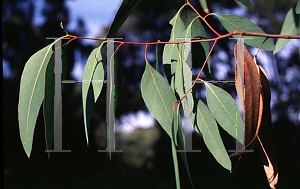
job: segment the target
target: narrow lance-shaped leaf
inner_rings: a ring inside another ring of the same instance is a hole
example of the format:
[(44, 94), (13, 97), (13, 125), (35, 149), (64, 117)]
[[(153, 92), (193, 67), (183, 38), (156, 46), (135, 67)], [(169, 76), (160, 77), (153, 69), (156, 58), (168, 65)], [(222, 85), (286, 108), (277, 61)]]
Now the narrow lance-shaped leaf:
[(180, 116), (179, 111), (177, 111), (178, 123), (178, 128), (177, 137), (178, 149), (181, 151), (179, 152), (180, 154), (184, 164), (190, 181), (193, 187), (194, 188), (190, 173), (189, 168), (189, 167), (186, 154), (185, 149), (185, 137), (182, 127), (181, 117)]
[(173, 138), (172, 142), (175, 144), (175, 148), (172, 147), (172, 151), (174, 167), (175, 171), (175, 176), (177, 188), (180, 186), (179, 174), (177, 156), (176, 150), (176, 146), (177, 144), (179, 151), (180, 149), (180, 154), (187, 171), (190, 181), (193, 187), (193, 184), (190, 173), (186, 155), (185, 148), (185, 138), (182, 127), (181, 118), (179, 110), (179, 106), (176, 102), (175, 108), (173, 113), (172, 128), (173, 133)]
[[(43, 108), (44, 113), (44, 117), (46, 134), (45, 138), (46, 140), (46, 144), (47, 150), (51, 150), (52, 148), (54, 137), (54, 85), (55, 81), (54, 66), (54, 53), (52, 53), (52, 55), (50, 59), (46, 69), (45, 82), (45, 88)], [(63, 49), (62, 54), (62, 70), (61, 79), (64, 80), (66, 76), (67, 72), (67, 54), (66, 50), (67, 46), (66, 45)], [(48, 152), (48, 158), (50, 158), (50, 152)], [(60, 46), (59, 48), (55, 50), (61, 50)], [(57, 60), (56, 63), (58, 62)]]
[[(265, 32), (258, 26), (245, 17), (235, 15), (231, 15), (219, 14), (214, 13), (211, 15), (215, 15), (219, 19), (221, 23), (228, 32), (238, 31), (249, 32), (257, 33), (261, 33), (265, 34)], [(254, 47), (259, 48), (264, 41), (262, 48), (263, 49), (269, 51), (273, 51), (275, 48), (274, 44), (271, 39), (267, 39), (265, 42), (266, 37), (258, 36), (252, 36), (248, 37), (253, 39), (246, 39), (245, 42), (247, 44)], [(234, 35), (232, 36), (239, 39), (239, 35)]]
[(123, 82), (122, 78), (122, 74), (121, 67), (119, 63), (119, 58), (118, 60), (117, 52), (114, 53), (115, 59), (114, 57), (115, 64), (114, 62), (115, 72), (115, 96), (114, 100), (115, 100), (114, 104), (115, 108), (115, 113), (116, 111), (117, 102), (120, 96), (122, 87), (122, 82)]
[(142, 77), (141, 86), (141, 93), (146, 105), (152, 114), (157, 120), (172, 139), (172, 128), (171, 128), (173, 116), (173, 104), (176, 100), (175, 94), (168, 83), (163, 76), (152, 67), (146, 59), (146, 66), (145, 71)]
[(21, 77), (20, 88), (19, 100), (18, 111), (19, 125), (21, 138), (24, 149), (29, 158), (32, 148), (33, 136), (37, 118), (44, 97), (45, 77), (45, 73), (47, 65), (53, 52), (52, 47), (55, 44), (53, 43), (42, 49), (30, 57), (25, 66)]
[[(293, 6), (288, 12), (283, 23), (280, 35), (297, 35), (300, 31), (300, 15), (295, 13), (295, 6)], [(291, 40), (292, 39), (287, 39), (279, 38), (276, 43), (275, 49), (273, 54), (275, 54)]]
[(218, 162), (220, 164), (225, 168), (228, 170), (231, 170), (231, 162), (229, 158), (221, 138), (219, 132), (217, 124), (213, 116), (209, 110), (203, 102), (199, 99), (195, 102), (195, 129), (197, 132), (201, 132), (203, 136), (203, 139), (207, 147), (214, 157)]
[(116, 14), (107, 34), (106, 38), (112, 38), (119, 29), (129, 16), (138, 4), (141, 1), (139, 0), (123, 0), (122, 3), (119, 8)]
[(180, 114), (178, 117), (178, 105), (177, 102), (174, 109), (173, 109), (172, 126), (172, 135), (171, 139), (172, 151), (173, 162), (175, 174), (176, 187), (179, 188), (180, 188), (180, 180), (178, 164), (177, 154), (176, 149), (177, 144), (178, 146), (177, 139), (177, 135), (179, 127), (180, 127), (178, 123), (179, 123), (178, 119), (180, 118)]
[(171, 140), (172, 149), (172, 153), (174, 168), (175, 172), (176, 188), (179, 189), (180, 189), (180, 180), (179, 173), (178, 162), (176, 150), (176, 145), (174, 141), (175, 140)]
[[(233, 137), (234, 137), (236, 140), (236, 136), (240, 136), (244, 134), (242, 132), (243, 124), (239, 124), (239, 123), (243, 123), (242, 119), (239, 113), (237, 113), (237, 108), (235, 103), (232, 97), (227, 92), (220, 88), (216, 86), (209, 84), (208, 83), (204, 81), (206, 88), (207, 102), (210, 110), (213, 115), (222, 128), (226, 131)], [(243, 142), (240, 138), (237, 138), (237, 139), (240, 143), (244, 143)]]
[(260, 73), (261, 83), (264, 96), (263, 107), (264, 105), (262, 120), (260, 129), (258, 135), (259, 145), (257, 145), (262, 159), (263, 161), (264, 168), (269, 184), (269, 186), (273, 189), (277, 183), (278, 181), (278, 173), (277, 162), (276, 149), (274, 144), (274, 140), (272, 128), (270, 105), (271, 96), (270, 87), (267, 75), (264, 69), (260, 66), (259, 65)]
[(104, 43), (102, 43), (100, 47), (94, 49), (88, 58), (87, 62), (86, 63), (83, 75), (82, 90), (82, 97), (83, 109), (84, 121), (87, 144), (89, 144), (88, 135), (89, 127), (91, 119), (94, 106), (99, 96), (103, 86), (104, 78), (104, 72), (102, 59), (101, 52), (102, 47)]

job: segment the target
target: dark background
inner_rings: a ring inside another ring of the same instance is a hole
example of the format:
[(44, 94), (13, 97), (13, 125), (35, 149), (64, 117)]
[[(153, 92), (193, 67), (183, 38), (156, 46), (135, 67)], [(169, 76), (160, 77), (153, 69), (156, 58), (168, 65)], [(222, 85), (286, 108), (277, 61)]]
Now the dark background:
[[(63, 149), (72, 150), (72, 153), (52, 153), (49, 161), (45, 152), (44, 127), (42, 109), (37, 120), (32, 151), (30, 160), (26, 156), (21, 143), (18, 124), (18, 99), (21, 75), (25, 64), (31, 55), (50, 43), (45, 37), (63, 36), (64, 32), (59, 25), (62, 20), (66, 28), (69, 18), (68, 8), (64, 5), (64, 0), (51, 1), (47, 0), (43, 12), (46, 22), (36, 27), (32, 22), (34, 6), (33, 2), (28, 0), (23, 1), (7, 0), (2, 2), (2, 50), (3, 57), (9, 64), (12, 74), (7, 78), (3, 78), (3, 113), (4, 143), (4, 185), (6, 189), (31, 188), (61, 189), (86, 188), (150, 188), (175, 188), (175, 180), (170, 140), (168, 136), (158, 124), (149, 129), (136, 129), (130, 134), (116, 132), (116, 149), (122, 149), (124, 153), (114, 153), (110, 162), (107, 153), (98, 153), (97, 150), (106, 148), (105, 105), (105, 86), (94, 109), (89, 137), (91, 142), (87, 148), (84, 133), (80, 84), (65, 84), (63, 90)], [(300, 85), (300, 75), (299, 52), (297, 48), (291, 50), (288, 57), (272, 56), (272, 52), (267, 52), (268, 57), (273, 60), (269, 66), (278, 71), (270, 82), (272, 94), (272, 116), (276, 117), (273, 123), (275, 142), (278, 158), (279, 176), (278, 189), (297, 188), (299, 176), (300, 140), (300, 113), (299, 109)], [(239, 170), (231, 174), (218, 164), (205, 146), (201, 136), (193, 134), (193, 149), (201, 149), (202, 153), (187, 153), (191, 173), (195, 188), (269, 188), (262, 164), (256, 152), (250, 154), (249, 162)], [(115, 37), (123, 37), (125, 42), (135, 40), (141, 42), (160, 41), (168, 41), (172, 27), (167, 23), (176, 13), (184, 1), (161, 0), (142, 0), (123, 27), (119, 31)], [(147, 109), (140, 94), (140, 81), (145, 68), (144, 53), (144, 46), (130, 45), (123, 45), (120, 50), (120, 63), (122, 68), (123, 82), (122, 95), (118, 103), (116, 115), (117, 120), (122, 115)], [(258, 25), (267, 33), (279, 33), (286, 13), (297, 1), (293, 0), (252, 0), (253, 11), (246, 9), (248, 18), (256, 18)], [(212, 79), (219, 79), (217, 73), (219, 64), (229, 65), (233, 68), (233, 52), (234, 40), (223, 39), (219, 41), (213, 52), (211, 60), (212, 70)], [(73, 79), (70, 74), (75, 61), (74, 52), (78, 49), (86, 59), (95, 46), (84, 45), (81, 40), (75, 40), (68, 47), (68, 72), (67, 79)], [(224, 12), (240, 7), (232, 0), (220, 1), (212, 0), (207, 2), (211, 12)], [(182, 188), (191, 188), (183, 163), (179, 158), (180, 175)], [(79, 20), (77, 30), (67, 32), (74, 35), (83, 36), (85, 31), (84, 22)], [(227, 31), (211, 16), (209, 21), (216, 30), (223, 34)], [(230, 138), (220, 127), (220, 132), (227, 149), (231, 148)], [(235, 86), (229, 84), (219, 85), (233, 95)], [(191, 2), (199, 12), (203, 14), (199, 2), (195, 0)], [(99, 37), (105, 37), (108, 28), (99, 28)], [(220, 51), (225, 51), (229, 60), (224, 60), (216, 53)], [(230, 79), (234, 79), (234, 68), (224, 74)], [(197, 97), (202, 98), (201, 93), (203, 86), (199, 85), (197, 89)], [(161, 60), (163, 45), (159, 49), (159, 59)], [(155, 52), (155, 46), (150, 46), (148, 52)], [(206, 27), (209, 37), (216, 37)], [(163, 68), (160, 60), (160, 71), (163, 75)], [(155, 65), (155, 60), (150, 63)]]

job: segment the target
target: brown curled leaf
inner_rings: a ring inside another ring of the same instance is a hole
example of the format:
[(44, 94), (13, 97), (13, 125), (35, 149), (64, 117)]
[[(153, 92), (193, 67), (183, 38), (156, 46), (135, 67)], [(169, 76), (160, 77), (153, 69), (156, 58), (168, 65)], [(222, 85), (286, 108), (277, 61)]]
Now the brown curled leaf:
[[(258, 68), (256, 63), (246, 48), (242, 46), (240, 41), (234, 46), (234, 52), (236, 60), (236, 89), (242, 106), (242, 108), (244, 104), (245, 112), (245, 149), (250, 150), (254, 149), (255, 141), (256, 137), (258, 133), (262, 115), (263, 102), (262, 97), (262, 91), (260, 81), (260, 77)], [(244, 57), (237, 53), (239, 48), (243, 48)], [(231, 157), (236, 156), (243, 154), (243, 152), (237, 152), (231, 155)], [(243, 79), (245, 75), (245, 100), (244, 97), (244, 83)]]
[(264, 106), (263, 113), (260, 130), (259, 129), (258, 138), (259, 142), (257, 145), (258, 148), (263, 162), (264, 168), (269, 184), (271, 188), (274, 188), (278, 181), (278, 176), (277, 159), (275, 147), (274, 143), (274, 139), (273, 135), (271, 118), (270, 105), (271, 96), (269, 83), (267, 75), (264, 69), (260, 66), (259, 67), (260, 71), (261, 83), (264, 96), (264, 101), (263, 99)]

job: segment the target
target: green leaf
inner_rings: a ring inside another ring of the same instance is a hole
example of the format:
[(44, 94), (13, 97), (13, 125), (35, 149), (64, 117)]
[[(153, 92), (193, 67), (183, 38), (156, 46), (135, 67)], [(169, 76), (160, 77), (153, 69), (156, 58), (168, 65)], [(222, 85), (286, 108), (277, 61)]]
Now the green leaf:
[(218, 162), (220, 164), (225, 168), (228, 170), (231, 170), (231, 162), (224, 146), (221, 138), (219, 132), (217, 124), (213, 116), (209, 110), (206, 106), (200, 99), (196, 99), (195, 106), (195, 129), (197, 132), (201, 132), (203, 136), (203, 139), (207, 147), (214, 157)]
[(141, 1), (139, 0), (123, 0), (123, 1), (118, 10), (111, 25), (106, 36), (106, 38), (112, 38), (119, 29), (129, 16), (138, 4)]
[(201, 6), (205, 13), (209, 14), (209, 11), (206, 0), (199, 0)]
[[(51, 150), (53, 145), (54, 135), (54, 86), (55, 82), (54, 65), (54, 53), (52, 53), (52, 55), (50, 59), (46, 69), (45, 82), (44, 102), (43, 105), (44, 117), (46, 133), (45, 139), (46, 137), (46, 144), (47, 150)], [(67, 58), (66, 47), (68, 46), (65, 46), (62, 52), (62, 71), (61, 78), (63, 81), (66, 77), (67, 73), (67, 62), (68, 64)], [(48, 152), (48, 158), (50, 158), (50, 152)], [(55, 49), (60, 51), (60, 47), (59, 46), (59, 49)]]
[[(206, 87), (207, 103), (211, 112), (214, 116), (217, 121), (223, 129), (229, 133), (232, 137), (237, 138), (236, 136), (242, 136), (243, 134), (243, 121), (240, 115), (237, 111), (237, 107), (233, 99), (227, 92), (220, 88), (216, 86), (209, 84), (208, 83), (204, 81), (204, 83)], [(243, 142), (239, 137), (238, 140), (242, 145), (244, 143)]]
[[(181, 99), (184, 95), (190, 88), (192, 84), (192, 72), (190, 68), (186, 63), (181, 61), (182, 62), (177, 63), (177, 68), (175, 76), (175, 87), (176, 91)], [(182, 105), (185, 117), (189, 118), (192, 112), (192, 103), (193, 105), (191, 91), (189, 91), (187, 95), (183, 98)]]
[(120, 65), (118, 60), (117, 53), (117, 52), (114, 53), (115, 59), (114, 57), (115, 64), (114, 62), (115, 72), (115, 100), (114, 104), (115, 108), (115, 113), (116, 111), (117, 102), (120, 96), (122, 87), (122, 74)]
[(143, 73), (141, 84), (141, 93), (146, 105), (152, 114), (172, 139), (172, 128), (171, 128), (173, 116), (173, 102), (177, 101), (174, 93), (170, 86), (167, 82), (162, 75), (161, 75), (149, 64), (147, 60), (147, 62), (144, 74)]
[(298, 2), (296, 6), (296, 13), (299, 14), (300, 14), (300, 0), (298, 0)]
[(172, 149), (172, 153), (174, 168), (175, 172), (176, 188), (179, 189), (180, 189), (180, 181), (179, 174), (178, 161), (177, 157), (176, 146), (173, 140), (171, 140)]
[(185, 138), (184, 133), (182, 127), (181, 119), (180, 115), (177, 115), (178, 119), (178, 130), (177, 135), (178, 149), (181, 151), (179, 152), (180, 154), (184, 164), (190, 181), (193, 187), (194, 188), (190, 173), (189, 168), (189, 167), (186, 154), (185, 149)]
[(18, 111), (19, 124), (21, 140), (25, 151), (29, 158), (32, 148), (33, 136), (37, 118), (44, 97), (45, 77), (45, 73), (47, 65), (53, 52), (52, 47), (55, 43), (51, 43), (51, 44), (44, 48), (39, 51), (30, 57), (25, 66), (21, 77), (20, 88), (19, 100)]
[[(245, 17), (235, 15), (231, 15), (219, 14), (213, 13), (212, 15), (216, 15), (224, 27), (228, 32), (239, 31), (261, 33), (265, 34), (265, 32), (258, 26)], [(254, 47), (259, 48), (264, 41), (266, 42), (262, 45), (262, 49), (269, 51), (274, 51), (275, 47), (271, 39), (268, 39), (265, 41), (266, 37), (256, 36), (250, 36), (248, 37), (253, 39), (245, 39), (245, 43), (249, 45)], [(239, 35), (234, 35), (232, 36), (239, 39)]]
[[(281, 31), (280, 35), (297, 35), (300, 31), (300, 15), (295, 13), (295, 6), (293, 6), (288, 12), (285, 18)], [(276, 43), (276, 49), (273, 54), (275, 54), (291, 40), (292, 39), (287, 39), (279, 38)]]
[(88, 59), (85, 66), (82, 80), (86, 82), (82, 82), (82, 97), (83, 109), (84, 121), (87, 144), (89, 144), (88, 135), (89, 127), (91, 119), (94, 106), (99, 96), (103, 86), (104, 76), (103, 62), (101, 54), (101, 50), (104, 43), (102, 43), (100, 47), (94, 49), (88, 58)]
[[(203, 39), (207, 38), (206, 32), (200, 21), (199, 17), (198, 19), (193, 20), (198, 16), (190, 7), (186, 6), (180, 11), (178, 11), (176, 15), (171, 19), (170, 24), (173, 26), (169, 42), (179, 41), (175, 38), (193, 38), (195, 37)], [(176, 71), (176, 66), (173, 65), (175, 62), (179, 62), (180, 60), (179, 52), (175, 44), (167, 44), (164, 46), (163, 57), (163, 61), (164, 67), (172, 67), (174, 66)], [(197, 61), (201, 68), (209, 52), (209, 46), (208, 42), (202, 42), (197, 44), (193, 43), (192, 45), (193, 51), (193, 56)], [(209, 75), (208, 70), (210, 71), (210, 58), (206, 65), (204, 70), (206, 75)], [(169, 83), (172, 79), (167, 76), (171, 74), (166, 73)], [(169, 66), (165, 66), (165, 64), (172, 64)], [(173, 70), (172, 68), (166, 71)]]
[(238, 2), (237, 3), (239, 2), (243, 4), (252, 10), (253, 10), (252, 6), (249, 0), (234, 0)]

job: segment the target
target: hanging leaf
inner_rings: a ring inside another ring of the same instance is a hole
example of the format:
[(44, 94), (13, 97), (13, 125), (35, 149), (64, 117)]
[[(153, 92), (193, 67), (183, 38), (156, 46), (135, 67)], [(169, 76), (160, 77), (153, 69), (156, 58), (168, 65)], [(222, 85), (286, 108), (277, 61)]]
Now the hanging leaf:
[[(52, 55), (47, 66), (45, 76), (45, 84), (44, 101), (43, 105), (44, 117), (46, 134), (45, 138), (46, 142), (46, 146), (47, 150), (51, 150), (53, 145), (54, 135), (54, 86), (55, 82), (54, 65), (54, 53), (52, 53)], [(68, 46), (65, 46), (62, 51), (62, 71), (61, 78), (63, 81), (66, 77), (67, 71), (67, 62), (68, 64), (67, 58), (66, 47)], [(48, 152), (48, 158), (50, 158), (50, 152)], [(62, 48), (58, 47), (60, 48), (56, 49), (58, 51)]]
[(170, 86), (167, 82), (162, 75), (161, 75), (149, 64), (146, 59), (147, 64), (146, 65), (145, 71), (142, 77), (141, 85), (141, 89), (142, 97), (145, 101), (146, 105), (152, 114), (157, 120), (172, 139), (172, 131), (171, 124), (172, 126), (173, 108), (173, 104), (176, 100), (174, 93)]
[[(242, 132), (243, 124), (237, 124), (239, 123), (243, 123), (242, 119), (239, 113), (237, 113), (237, 108), (235, 103), (233, 99), (227, 92), (220, 88), (216, 86), (209, 84), (208, 83), (204, 81), (206, 88), (207, 101), (209, 108), (211, 112), (222, 128), (226, 131), (233, 137), (236, 139), (236, 136), (241, 136)], [(244, 142), (238, 138), (237, 139), (240, 143)]]
[(220, 164), (225, 168), (228, 170), (231, 170), (231, 162), (229, 158), (220, 136), (217, 124), (213, 116), (209, 110), (206, 106), (200, 99), (196, 99), (195, 106), (195, 130), (197, 130), (197, 132), (201, 132), (203, 136), (203, 139), (207, 147), (214, 157), (218, 162)]
[[(172, 123), (173, 127), (173, 137), (174, 145), (175, 143), (178, 147), (178, 150), (180, 150), (180, 154), (184, 164), (191, 183), (193, 187), (194, 188), (190, 173), (186, 155), (185, 148), (185, 138), (184, 133), (182, 127), (181, 117), (179, 111), (179, 106), (177, 103), (175, 106), (175, 109), (173, 113), (173, 119)], [(179, 174), (178, 170), (176, 170), (177, 165), (174, 164), (175, 171), (175, 175), (177, 186), (180, 184), (179, 180), (177, 180), (177, 178), (179, 179)], [(174, 163), (177, 162), (177, 155), (175, 150), (174, 152), (172, 149), (173, 157), (173, 161)], [(176, 146), (175, 145), (175, 149), (176, 151)], [(176, 155), (176, 159), (174, 159), (175, 157)]]
[(298, 2), (296, 6), (296, 13), (299, 14), (300, 14), (300, 1), (298, 0)]
[(119, 29), (129, 16), (138, 4), (141, 1), (139, 0), (123, 0), (122, 3), (119, 8), (110, 27), (106, 36), (106, 38), (112, 38)]
[(88, 58), (85, 67), (82, 80), (86, 82), (82, 82), (82, 97), (83, 109), (84, 121), (87, 144), (89, 144), (88, 135), (89, 127), (92, 116), (93, 109), (102, 89), (104, 80), (104, 75), (103, 62), (101, 54), (101, 50), (104, 43), (102, 43), (100, 47), (94, 49)]
[[(300, 15), (295, 13), (295, 6), (293, 6), (288, 12), (286, 16), (281, 30), (280, 35), (297, 35), (299, 32), (300, 34)], [(276, 49), (273, 54), (275, 54), (291, 40), (292, 39), (287, 39), (279, 38), (276, 43)]]
[(249, 0), (234, 0), (238, 3), (239, 2), (243, 4), (252, 10), (253, 10), (252, 6)]
[(47, 65), (53, 52), (52, 47), (55, 43), (52, 43), (31, 56), (25, 65), (21, 78), (19, 99), (18, 112), (19, 124), (21, 139), (24, 149), (29, 159), (32, 148), (33, 137), (35, 125), (44, 96), (45, 78), (45, 73)]
[(186, 92), (188, 94), (183, 98), (182, 105), (185, 117), (189, 118), (192, 112), (193, 107), (193, 103), (191, 91), (187, 92), (190, 88), (192, 84), (192, 72), (189, 66), (184, 62), (182, 66), (181, 65), (180, 63), (176, 64), (178, 69), (175, 76), (175, 85), (176, 91), (181, 99), (183, 97)]
[[(219, 14), (215, 13), (211, 14), (217, 16), (221, 23), (228, 32), (239, 31), (261, 33), (265, 34), (265, 32), (258, 26), (245, 17), (235, 15), (231, 15)], [(265, 41), (265, 42), (261, 48), (268, 51), (272, 51), (276, 48), (275, 47), (271, 39), (267, 39), (266, 42), (265, 40), (266, 38), (267, 37), (255, 36), (251, 36), (249, 37), (253, 39), (246, 39), (244, 42), (249, 45), (254, 47), (259, 48), (264, 41)], [(232, 36), (239, 39), (239, 35), (234, 35)]]
[(264, 69), (260, 66), (259, 65), (260, 73), (261, 83), (264, 96), (263, 105), (264, 106), (263, 111), (262, 119), (260, 129), (258, 135), (259, 144), (257, 145), (260, 150), (259, 151), (262, 158), (265, 171), (269, 184), (272, 189), (274, 188), (278, 181), (278, 176), (277, 159), (275, 147), (274, 142), (272, 127), (271, 116), (270, 105), (271, 95), (269, 83), (267, 75)]
[[(257, 65), (251, 55), (246, 48), (241, 45), (241, 41), (238, 41), (234, 48), (234, 52), (236, 60), (236, 71), (237, 69), (236, 78), (237, 78), (236, 87), (239, 97), (241, 102), (245, 101), (245, 143), (244, 145), (246, 150), (254, 150), (255, 140), (258, 133), (261, 121), (262, 115), (263, 103), (259, 72)], [(245, 99), (244, 98), (244, 85), (242, 79), (244, 75), (244, 72), (242, 71), (245, 67)], [(244, 153), (239, 151), (230, 155), (230, 157), (237, 156)], [(243, 53), (243, 57), (238, 58), (239, 54), (237, 53)]]
[(179, 189), (180, 189), (180, 180), (179, 173), (178, 162), (176, 149), (176, 145), (174, 141), (172, 139), (171, 141), (172, 149), (172, 153), (174, 168), (175, 172), (176, 188)]
[(117, 112), (116, 111), (117, 102), (120, 96), (122, 87), (122, 76), (121, 67), (119, 63), (118, 57), (117, 56), (117, 52), (114, 53), (115, 59), (114, 57), (115, 64), (114, 62), (115, 74), (115, 97), (114, 101), (115, 100), (114, 104), (115, 106), (115, 110), (113, 111)]
[(209, 14), (210, 13), (208, 8), (206, 0), (199, 0), (201, 6), (203, 10), (206, 14)]
[[(199, 18), (195, 19), (198, 15), (189, 7), (185, 6), (181, 11), (177, 12), (177, 14), (171, 19), (170, 24), (173, 26), (170, 39), (170, 43), (171, 42), (177, 41), (179, 37), (183, 39), (188, 38), (197, 38), (206, 39), (207, 37), (205, 30), (201, 23)], [(180, 61), (180, 52), (178, 48), (177, 49), (175, 44), (167, 44), (164, 46), (163, 57), (164, 70), (167, 72), (174, 69), (172, 68), (168, 68), (174, 66), (176, 71), (176, 67), (173, 64)], [(203, 64), (209, 52), (209, 46), (208, 42), (203, 42), (195, 44), (196, 43), (186, 45), (192, 45), (193, 51), (193, 56), (198, 64), (202, 67)], [(205, 67), (204, 71), (206, 75), (209, 75), (210, 69), (210, 58)], [(173, 75), (169, 73), (166, 73), (167, 77), (171, 84), (171, 78), (168, 78), (168, 75)], [(169, 66), (165, 65), (167, 64), (172, 64)]]

